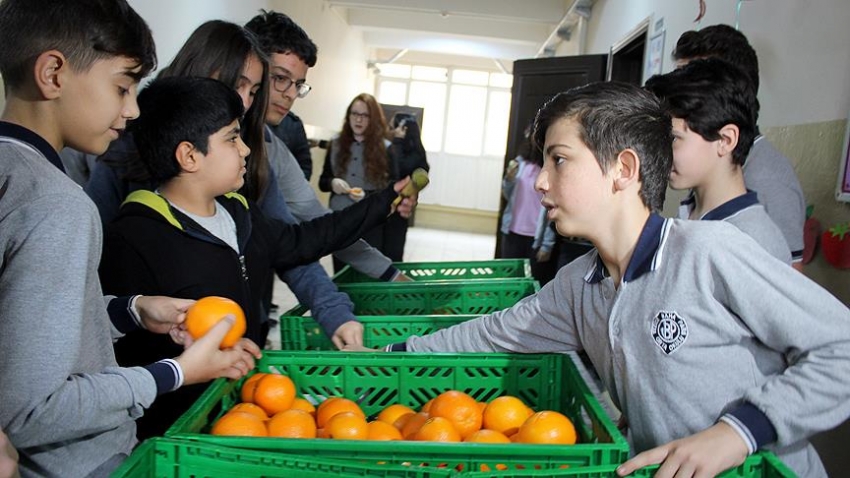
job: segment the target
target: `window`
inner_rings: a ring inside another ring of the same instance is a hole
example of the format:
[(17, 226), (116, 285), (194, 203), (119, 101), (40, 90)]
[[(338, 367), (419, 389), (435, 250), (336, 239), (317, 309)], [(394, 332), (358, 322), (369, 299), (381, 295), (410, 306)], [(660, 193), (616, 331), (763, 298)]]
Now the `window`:
[(457, 155), (501, 157), (505, 153), (511, 98), (512, 75), (483, 71), (429, 66), (396, 64), (379, 64), (377, 96), (379, 103), (423, 107), (425, 111), (421, 137), (426, 150)]

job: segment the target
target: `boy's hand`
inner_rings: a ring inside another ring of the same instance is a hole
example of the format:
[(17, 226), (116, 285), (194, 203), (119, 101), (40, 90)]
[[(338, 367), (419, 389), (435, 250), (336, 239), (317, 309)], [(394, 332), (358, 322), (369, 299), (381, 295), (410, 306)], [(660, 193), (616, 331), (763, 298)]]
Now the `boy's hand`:
[(220, 350), (219, 346), (225, 335), (233, 325), (234, 319), (232, 315), (227, 315), (207, 332), (204, 336), (196, 340), (180, 356), (175, 359), (180, 365), (184, 375), (184, 385), (206, 382), (216, 378), (223, 377), (234, 379), (240, 378), (253, 369), (255, 364), (254, 360), (261, 358), (262, 354), (259, 347), (249, 339), (243, 338), (232, 348)]
[(626, 476), (638, 469), (651, 465), (663, 463), (654, 476), (658, 478), (668, 478), (713, 477), (721, 472), (739, 465), (743, 463), (748, 454), (748, 447), (738, 433), (725, 423), (720, 422), (705, 430), (685, 438), (677, 440), (641, 453), (617, 468), (618, 475)]
[(148, 330), (152, 332), (162, 334), (169, 333), (172, 328), (176, 325), (182, 324), (185, 321), (187, 309), (195, 302), (194, 300), (174, 298), (162, 296), (139, 296), (136, 300), (136, 308), (143, 325)]
[(414, 280), (413, 279), (403, 273), (400, 273), (391, 281), (396, 282), (411, 282)]
[(350, 352), (373, 352), (382, 351), (379, 349), (375, 349), (366, 347), (361, 344), (353, 344), (351, 345), (346, 345), (340, 349), (343, 351)]
[(393, 208), (391, 208), (390, 214), (397, 211), (402, 218), (409, 218), (417, 204), (418, 200), (418, 191), (408, 188), (408, 191), (404, 191), (405, 187), (411, 182), (410, 175), (396, 182), (392, 188), (401, 195), (393, 202)]
[(337, 349), (341, 350), (348, 345), (362, 345), (364, 328), (360, 322), (352, 320), (344, 323), (338, 327), (331, 338), (332, 341), (337, 348)]

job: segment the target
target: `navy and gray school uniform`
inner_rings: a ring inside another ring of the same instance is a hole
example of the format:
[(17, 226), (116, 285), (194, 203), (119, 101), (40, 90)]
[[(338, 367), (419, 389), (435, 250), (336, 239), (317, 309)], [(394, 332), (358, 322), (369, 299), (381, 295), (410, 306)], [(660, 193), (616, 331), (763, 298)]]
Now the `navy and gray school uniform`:
[(799, 181), (790, 160), (780, 152), (763, 136), (758, 136), (754, 143), (743, 166), (744, 181), (747, 188), (756, 192), (760, 203), (782, 232), (791, 251), (793, 262), (801, 261), (804, 247), (803, 237), (806, 203)]
[[(773, 256), (786, 263), (791, 263), (791, 253), (787, 242), (776, 224), (767, 213), (763, 206), (759, 204), (757, 194), (751, 190), (746, 193), (732, 199), (701, 216), (698, 220), (715, 220), (729, 222), (751, 237)], [(695, 207), (695, 197), (692, 193), (682, 201), (677, 214), (680, 219), (688, 219)]]
[(684, 221), (651, 215), (641, 234), (619, 287), (611, 280), (595, 249), (560, 270), (555, 279), (534, 295), (505, 310), (390, 347), (417, 352), (497, 352), (556, 353), (582, 349), (587, 352), (616, 405), (629, 420), (636, 453), (702, 431), (722, 419), (738, 431), (752, 450), (768, 445), (800, 476), (826, 476), (818, 455), (805, 438), (842, 423), (850, 413), (850, 310), (821, 287), (775, 258), (736, 227), (721, 221)]

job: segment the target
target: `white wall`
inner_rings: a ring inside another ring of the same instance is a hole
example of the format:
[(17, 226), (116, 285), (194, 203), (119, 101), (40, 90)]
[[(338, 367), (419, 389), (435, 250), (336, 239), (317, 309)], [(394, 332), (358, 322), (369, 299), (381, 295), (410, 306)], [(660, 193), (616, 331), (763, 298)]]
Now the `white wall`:
[[(846, 118), (850, 107), (850, 31), (846, 26), (850, 15), (850, 3), (846, 0), (820, 0), (816, 2), (802, 2), (797, 0), (742, 1), (739, 28), (748, 38), (758, 53), (761, 73), (759, 98), (761, 102), (760, 126), (766, 127), (826, 121)], [(699, 25), (693, 22), (697, 14), (697, 2), (676, 0), (597, 0), (593, 7), (587, 38), (587, 53), (607, 53), (612, 45), (646, 17), (651, 17), (650, 36), (656, 19), (663, 17), (666, 31), (662, 72), (673, 70), (670, 54), (679, 36), (685, 31), (719, 23), (735, 24), (736, 0), (715, 0), (708, 2), (706, 14)]]

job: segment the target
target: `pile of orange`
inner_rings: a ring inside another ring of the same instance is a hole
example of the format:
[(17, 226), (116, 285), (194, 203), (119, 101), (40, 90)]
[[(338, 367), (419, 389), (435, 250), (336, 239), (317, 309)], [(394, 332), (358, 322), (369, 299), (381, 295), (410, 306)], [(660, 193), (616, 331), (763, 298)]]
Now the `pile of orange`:
[(211, 434), (245, 436), (270, 436), (292, 438), (324, 438), (346, 440), (403, 440), (449, 442), (551, 444), (572, 444), (576, 442), (576, 429), (567, 417), (555, 411), (541, 411), (536, 413), (515, 396), (501, 396), (487, 403), (477, 402), (473, 397), (463, 392), (452, 390), (442, 393), (422, 406), (419, 411), (401, 404), (390, 405), (379, 412), (374, 420), (369, 422), (364, 412), (356, 402), (342, 397), (330, 397), (315, 407), (305, 399), (296, 397), (296, 390), (292, 380), (283, 375), (259, 373), (246, 380), (241, 391), (242, 403), (236, 405), (216, 422), (211, 430)]

